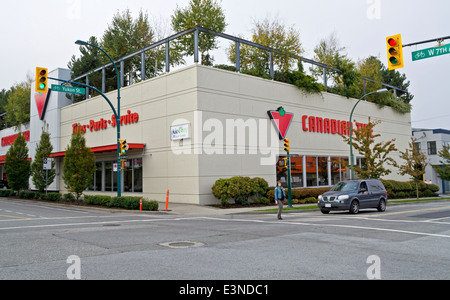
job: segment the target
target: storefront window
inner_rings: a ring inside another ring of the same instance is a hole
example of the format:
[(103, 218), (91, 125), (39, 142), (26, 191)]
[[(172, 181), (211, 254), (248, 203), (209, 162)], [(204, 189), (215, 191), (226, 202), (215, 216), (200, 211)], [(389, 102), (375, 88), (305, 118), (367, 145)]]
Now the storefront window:
[(317, 163), (318, 169), (318, 178), (319, 178), (318, 182), (319, 186), (327, 186), (329, 185), (328, 176), (328, 157), (318, 157), (317, 159), (318, 165)]
[(300, 156), (295, 155), (291, 156), (291, 171), (292, 183), (292, 187), (296, 188), (300, 188), (303, 187), (303, 157), (301, 156)]
[(142, 193), (143, 191), (143, 168), (142, 159), (135, 159), (133, 165), (133, 174), (134, 172), (133, 179), (133, 191), (136, 193)]
[[(118, 162), (114, 161), (108, 161), (106, 162), (100, 162), (96, 163), (96, 170), (94, 174), (94, 183), (89, 188), (90, 191), (117, 192), (117, 172), (114, 172), (113, 167)], [(126, 193), (143, 193), (143, 171), (142, 158), (139, 159), (127, 160), (124, 164), (124, 170), (122, 170), (122, 190)]]
[(103, 167), (103, 163), (101, 162), (97, 162), (96, 165), (96, 169), (94, 172), (94, 179), (93, 183), (89, 186), (89, 190), (92, 191), (102, 191), (102, 181)]
[(317, 178), (317, 157), (308, 157), (310, 156), (306, 157), (306, 164), (307, 182), (307, 186), (309, 187), (318, 186)]
[(109, 191), (107, 192), (113, 191), (113, 173), (114, 175), (113, 168), (113, 163), (111, 162), (105, 162), (105, 191)]

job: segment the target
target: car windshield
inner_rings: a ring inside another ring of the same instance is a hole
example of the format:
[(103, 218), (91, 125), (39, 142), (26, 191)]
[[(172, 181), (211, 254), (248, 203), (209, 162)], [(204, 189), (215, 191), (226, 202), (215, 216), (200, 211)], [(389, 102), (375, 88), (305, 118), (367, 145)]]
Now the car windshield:
[(340, 182), (331, 189), (330, 191), (339, 191), (346, 192), (353, 191), (357, 191), (359, 184), (358, 182)]

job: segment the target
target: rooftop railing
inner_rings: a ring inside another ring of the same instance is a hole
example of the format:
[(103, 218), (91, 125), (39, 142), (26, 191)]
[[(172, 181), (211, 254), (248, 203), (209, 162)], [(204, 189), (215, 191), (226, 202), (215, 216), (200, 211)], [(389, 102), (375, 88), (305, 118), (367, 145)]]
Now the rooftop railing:
[[(121, 87), (125, 87), (125, 62), (136, 57), (140, 57), (140, 80), (146, 80), (146, 52), (165, 45), (165, 72), (168, 73), (171, 69), (170, 43), (184, 36), (193, 35), (194, 55), (193, 53), (194, 63), (199, 63), (199, 33), (203, 32), (235, 43), (236, 54), (235, 65), (236, 72), (241, 72), (240, 51), (240, 47), (242, 44), (257, 48), (270, 53), (269, 66), (270, 64), (270, 77), (273, 79), (275, 75), (274, 64), (274, 54), (284, 54), (308, 64), (322, 68), (323, 72), (323, 85), (328, 89), (328, 81), (329, 77), (326, 72), (331, 71), (340, 73), (343, 71), (310, 59), (282, 52), (280, 50), (265, 46), (234, 36), (228, 34), (216, 32), (199, 26), (196, 26), (163, 39), (139, 50), (119, 58), (115, 63), (120, 66), (120, 79)], [(97, 72), (102, 72), (102, 92), (106, 93), (106, 70), (112, 66), (112, 63), (108, 63), (80, 76), (72, 79), (71, 81), (79, 81), (84, 79), (87, 85), (89, 82), (89, 76)], [(409, 92), (400, 88), (382, 82), (382, 87), (394, 90), (395, 95)], [(367, 81), (375, 83), (376, 81), (370, 78), (365, 77), (361, 77), (363, 82), (364, 92), (366, 92)], [(131, 85), (135, 82), (132, 80), (128, 80), (128, 85)], [(89, 97), (89, 88), (86, 91), (86, 97)]]

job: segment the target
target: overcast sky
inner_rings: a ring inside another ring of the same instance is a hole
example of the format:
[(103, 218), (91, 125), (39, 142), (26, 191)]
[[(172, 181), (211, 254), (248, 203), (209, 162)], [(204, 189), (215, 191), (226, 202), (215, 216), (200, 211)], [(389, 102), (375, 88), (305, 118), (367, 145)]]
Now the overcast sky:
[[(449, 16), (450, 10), (450, 0), (315, 0), (222, 0), (228, 26), (225, 32), (234, 35), (242, 35), (250, 40), (250, 30), (254, 21), (268, 17), (277, 17), (287, 25), (292, 25), (300, 31), (306, 58), (313, 58), (313, 50), (320, 40), (335, 32), (350, 57), (355, 61), (373, 55), (377, 56), (387, 65), (385, 42), (387, 36), (401, 33), (405, 44), (446, 36), (450, 36)], [(48, 67), (49, 69), (66, 68), (68, 62), (73, 54), (79, 56), (78, 46), (73, 43), (78, 39), (87, 40), (91, 35), (100, 38), (115, 13), (129, 8), (135, 17), (141, 9), (148, 12), (150, 18), (170, 23), (170, 18), (176, 6), (185, 7), (190, 0), (42, 0), (38, 1), (26, 0), (15, 0), (3, 2), (0, 23), (1, 32), (0, 55), (0, 89), (9, 89), (14, 83), (24, 80), (27, 73), (33, 74), (36, 66)], [(414, 94), (412, 119), (413, 127), (450, 129), (450, 54), (420, 61), (412, 62), (411, 55), (412, 51), (433, 47), (438, 43), (433, 43), (405, 48), (405, 68), (399, 71), (406, 74), (411, 83), (410, 91)]]

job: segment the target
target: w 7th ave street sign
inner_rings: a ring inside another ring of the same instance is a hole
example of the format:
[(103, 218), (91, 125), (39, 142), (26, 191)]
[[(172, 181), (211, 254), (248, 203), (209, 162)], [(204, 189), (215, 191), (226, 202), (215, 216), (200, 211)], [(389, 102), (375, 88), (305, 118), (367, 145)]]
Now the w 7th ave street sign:
[(86, 94), (86, 90), (85, 88), (75, 87), (68, 87), (60, 85), (52, 85), (51, 90), (52, 88), (52, 91), (68, 93), (84, 95)]
[(412, 60), (415, 61), (443, 55), (448, 54), (450, 54), (450, 44), (439, 47), (435, 47), (412, 52)]

